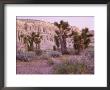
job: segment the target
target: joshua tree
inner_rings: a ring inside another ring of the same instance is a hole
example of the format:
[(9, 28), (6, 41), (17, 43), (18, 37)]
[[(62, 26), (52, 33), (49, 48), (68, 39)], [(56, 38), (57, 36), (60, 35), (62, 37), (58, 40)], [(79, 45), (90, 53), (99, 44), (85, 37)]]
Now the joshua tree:
[(78, 54), (80, 53), (81, 47), (80, 48), (81, 40), (81, 35), (78, 34), (80, 33), (73, 31), (72, 32), (69, 36), (71, 36), (73, 39), (73, 48), (75, 49), (75, 53)]
[[(57, 47), (57, 51), (59, 49), (60, 45), (59, 36), (57, 35), (55, 35), (54, 38), (55, 43)], [(55, 46), (54, 45), (54, 47), (55, 47)]]
[(36, 45), (36, 49), (40, 49), (41, 35), (40, 37), (39, 33), (37, 34), (34, 32), (33, 31), (30, 35), (26, 35), (22, 34), (20, 35), (22, 39), (23, 38), (24, 43), (26, 46), (28, 50), (29, 51), (33, 51), (33, 43), (37, 44)]
[(17, 34), (19, 42), (20, 40), (20, 35), (18, 30)]
[(23, 40), (23, 42), (26, 46), (28, 51), (32, 51), (33, 49), (33, 41), (30, 35), (26, 35), (22, 34), (20, 36)]
[(86, 29), (82, 29), (81, 38), (83, 39), (84, 43), (84, 48), (87, 48), (91, 41), (90, 37), (94, 36), (91, 34), (90, 33), (88, 28), (84, 28)]
[(34, 38), (34, 41), (36, 45), (36, 50), (40, 50), (40, 45), (42, 37), (40, 34), (41, 33), (37, 33)]
[(91, 34), (90, 33), (88, 28), (84, 28), (86, 29), (82, 29), (82, 31), (80, 35), (77, 31), (72, 31), (72, 33), (68, 36), (72, 37), (74, 42), (73, 41), (73, 46), (75, 50), (76, 54), (79, 54), (81, 50), (87, 48), (89, 44), (91, 41), (90, 37), (94, 36)]
[(35, 33), (34, 42), (36, 46), (35, 52), (37, 55), (41, 55), (41, 53), (42, 53), (40, 49), (40, 45), (42, 37), (39, 32), (36, 34)]
[(54, 22), (54, 25), (58, 27), (60, 29), (56, 31), (57, 36), (58, 36), (61, 48), (61, 50), (62, 54), (66, 54), (67, 53), (66, 40), (67, 36), (68, 38), (67, 34), (70, 29), (69, 30), (69, 26), (68, 22), (63, 22), (65, 21), (61, 20), (60, 23)]

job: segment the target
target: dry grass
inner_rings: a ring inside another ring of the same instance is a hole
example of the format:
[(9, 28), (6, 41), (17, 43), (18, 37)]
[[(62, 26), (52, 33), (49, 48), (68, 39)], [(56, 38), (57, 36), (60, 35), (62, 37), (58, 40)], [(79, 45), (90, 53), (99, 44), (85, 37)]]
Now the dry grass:
[(91, 48), (89, 48), (84, 51), (79, 54), (81, 55), (62, 55), (58, 57), (51, 57), (47, 55), (44, 55), (38, 56), (34, 59), (28, 62), (24, 62), (24, 61), (17, 60), (16, 65), (16, 73), (19, 74), (94, 74), (94, 51), (93, 47)]
[(80, 64), (82, 63), (78, 64), (80, 63), (74, 64), (70, 63), (72, 64), (64, 63), (66, 64), (61, 64), (54, 67), (54, 73), (57, 74), (89, 74), (89, 71), (86, 65), (84, 64)]
[(17, 61), (16, 64), (17, 69), (16, 72), (18, 74), (50, 74), (51, 72), (52, 67), (47, 64), (47, 60), (33, 60), (30, 62), (25, 62)]

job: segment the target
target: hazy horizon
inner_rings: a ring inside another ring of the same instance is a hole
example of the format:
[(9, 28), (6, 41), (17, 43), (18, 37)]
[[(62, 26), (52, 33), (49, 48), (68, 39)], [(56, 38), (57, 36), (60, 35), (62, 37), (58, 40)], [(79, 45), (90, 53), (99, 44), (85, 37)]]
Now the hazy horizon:
[(82, 28), (88, 27), (90, 30), (94, 30), (94, 16), (17, 16), (17, 19), (29, 19), (40, 20), (52, 23), (56, 22), (60, 22), (60, 20), (63, 20), (68, 22), (71, 26), (75, 26), (79, 27), (80, 31)]

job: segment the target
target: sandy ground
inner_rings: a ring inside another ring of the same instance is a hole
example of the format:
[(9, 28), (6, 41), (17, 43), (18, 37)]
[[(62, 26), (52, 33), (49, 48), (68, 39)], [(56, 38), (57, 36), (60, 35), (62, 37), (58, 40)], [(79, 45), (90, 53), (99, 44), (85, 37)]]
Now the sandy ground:
[(17, 60), (16, 64), (17, 63), (16, 65), (18, 66), (16, 66), (17, 68), (16, 72), (17, 71), (16, 73), (19, 74), (50, 74), (52, 69), (52, 66), (49, 66), (47, 62), (47, 60), (33, 60), (29, 62), (22, 62)]

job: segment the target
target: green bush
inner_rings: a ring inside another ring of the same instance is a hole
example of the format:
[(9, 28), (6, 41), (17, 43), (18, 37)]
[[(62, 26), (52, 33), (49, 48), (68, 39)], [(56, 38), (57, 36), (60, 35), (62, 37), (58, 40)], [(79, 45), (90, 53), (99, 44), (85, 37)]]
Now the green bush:
[(57, 74), (88, 74), (88, 70), (86, 65), (84, 64), (80, 64), (76, 63), (78, 64), (64, 64), (56, 65), (54, 68), (54, 73)]
[(42, 50), (37, 50), (35, 51), (36, 55), (42, 55), (43, 51), (42, 53)]
[(46, 53), (48, 54), (46, 55), (49, 55), (51, 57), (60, 57), (62, 54), (60, 52), (56, 51), (50, 51)]
[(47, 63), (50, 65), (53, 65), (54, 63), (55, 62), (51, 59), (53, 58), (49, 58)]
[(26, 61), (30, 61), (34, 59), (35, 57), (35, 52), (29, 51), (30, 52), (18, 51), (16, 53), (16, 60)]
[(75, 50), (72, 48), (68, 48), (67, 50), (69, 55), (74, 55), (75, 54)]
[(51, 57), (50, 56), (46, 54), (41, 54), (43, 55), (39, 56), (41, 60), (49, 60)]

